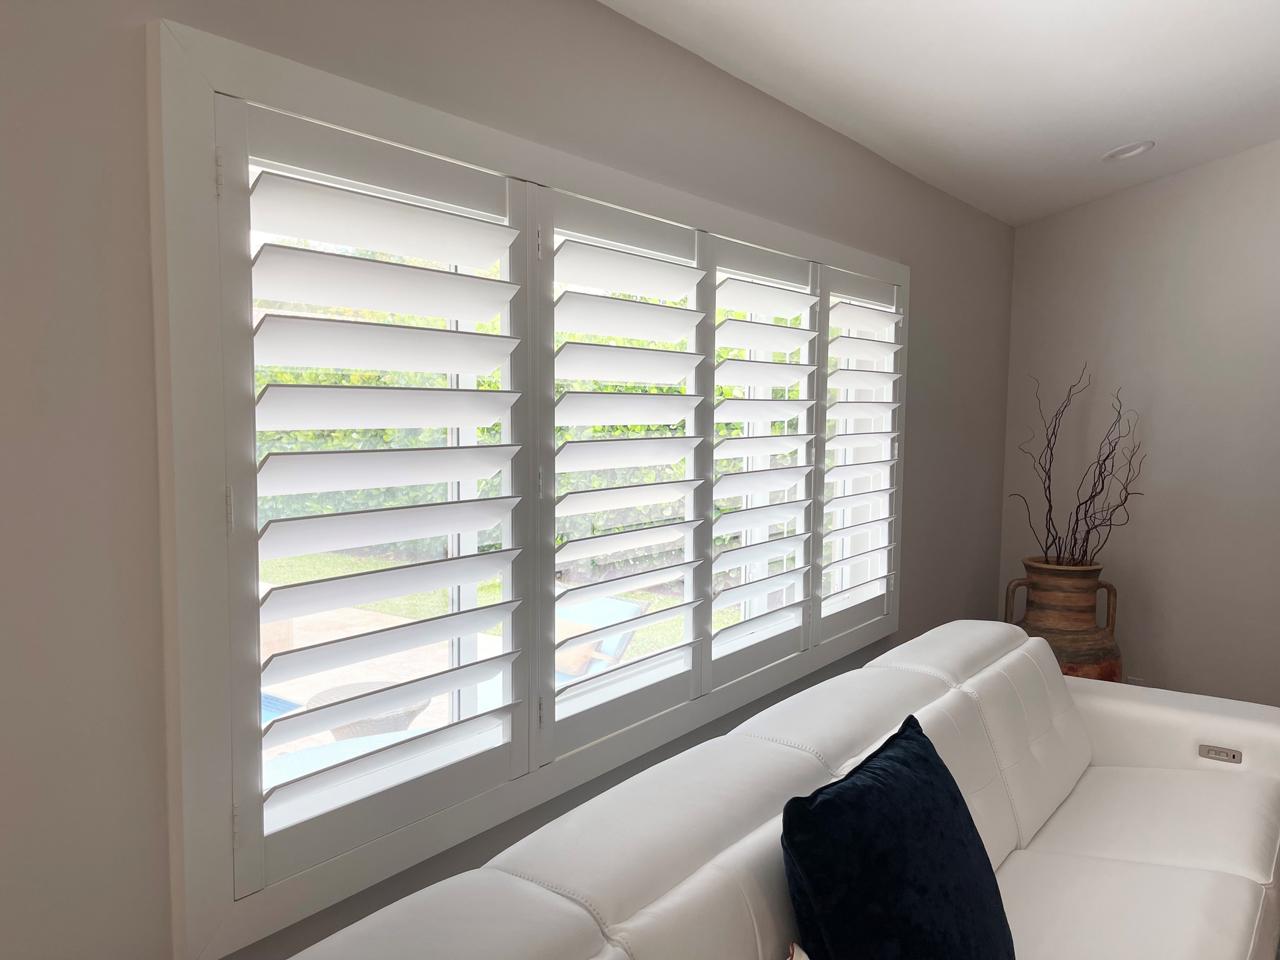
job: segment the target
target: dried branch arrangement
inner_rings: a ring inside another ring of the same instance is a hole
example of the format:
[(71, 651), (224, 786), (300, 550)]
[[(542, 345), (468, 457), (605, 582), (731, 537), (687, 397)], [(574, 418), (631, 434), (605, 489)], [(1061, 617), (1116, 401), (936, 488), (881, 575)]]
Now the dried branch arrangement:
[(1023, 494), (1011, 494), (1025, 505), (1029, 525), (1047, 563), (1076, 566), (1093, 565), (1115, 528), (1126, 525), (1130, 521), (1129, 498), (1142, 495), (1134, 487), (1141, 474), (1146, 456), (1136, 435), (1139, 418), (1136, 412), (1124, 408), (1118, 388), (1112, 396), (1113, 416), (1099, 444), (1094, 458), (1086, 468), (1076, 488), (1076, 504), (1069, 514), (1063, 531), (1059, 529), (1054, 500), (1053, 478), (1057, 442), (1063, 421), (1074, 400), (1087, 390), (1092, 382), (1085, 366), (1053, 413), (1047, 416), (1041, 398), (1040, 382), (1032, 377), (1041, 427), (1017, 447), (1029, 459), (1044, 500), (1043, 531), (1035, 522), (1030, 502)]

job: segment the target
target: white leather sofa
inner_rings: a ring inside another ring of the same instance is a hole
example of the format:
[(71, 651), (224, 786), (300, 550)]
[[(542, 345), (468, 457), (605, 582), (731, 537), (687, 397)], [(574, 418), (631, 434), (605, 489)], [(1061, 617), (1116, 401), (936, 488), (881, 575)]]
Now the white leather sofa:
[[(1273, 960), (1280, 932), (1276, 871), (1280, 836), (1280, 708), (1062, 677), (1047, 644), (1010, 625), (959, 620), (902, 645), (864, 667), (819, 684), (754, 716), (728, 735), (701, 744), (605, 792), (522, 840), (483, 867), (429, 887), (376, 913), (299, 955), (309, 960), (780, 960), (796, 935), (778, 844), (783, 803), (845, 773), (914, 712), (959, 783), (995, 869), (1020, 960)], [(1242, 751), (1239, 765), (1200, 757), (1201, 743)]]

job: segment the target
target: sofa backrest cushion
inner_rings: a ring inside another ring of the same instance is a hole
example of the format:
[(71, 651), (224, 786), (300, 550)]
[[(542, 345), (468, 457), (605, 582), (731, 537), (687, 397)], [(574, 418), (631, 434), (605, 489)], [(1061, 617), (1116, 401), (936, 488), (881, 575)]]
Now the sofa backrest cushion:
[(1034, 638), (966, 681), (961, 687), (978, 701), (1018, 824), (1020, 845), (1024, 848), (1074, 788), (1091, 761), (1092, 752), (1085, 725), (1069, 693), (1054, 654), (1042, 638)]
[(748, 834), (650, 904), (611, 928), (611, 937), (625, 946), (631, 960), (781, 960), (798, 936), (788, 896), (780, 849), (781, 817), (779, 813)]
[(821, 762), (833, 779), (850, 769), (853, 762), (878, 744), (898, 727), (905, 718), (948, 692), (948, 685), (937, 678), (918, 673), (899, 671), (891, 673), (854, 670), (825, 681), (756, 714), (735, 728), (732, 735), (755, 737), (809, 752)]
[(977, 701), (961, 689), (954, 689), (915, 712), (917, 718), (960, 789), (993, 867), (997, 869), (1018, 845), (1019, 835), (1011, 801), (985, 729)]
[(933, 676), (951, 686), (958, 686), (980, 671), (1027, 642), (1027, 634), (1015, 625), (986, 621), (960, 620), (944, 624), (890, 650), (870, 662), (867, 667), (894, 667)]
[(1025, 847), (1076, 785), (1091, 759), (1091, 748), (1082, 719), (1075, 707), (1053, 653), (1043, 638), (1030, 638), (1017, 626), (979, 621), (958, 621), (941, 626), (900, 646), (871, 662), (868, 667), (917, 672), (943, 679), (976, 700), (1015, 816), (1020, 846)]
[(536, 831), (490, 861), (490, 866), (539, 884), (577, 902), (594, 916), (606, 934), (694, 874), (698, 869), (780, 811), (788, 797), (809, 792), (829, 778), (826, 769), (809, 753), (758, 739), (729, 736), (704, 742), (619, 784)]

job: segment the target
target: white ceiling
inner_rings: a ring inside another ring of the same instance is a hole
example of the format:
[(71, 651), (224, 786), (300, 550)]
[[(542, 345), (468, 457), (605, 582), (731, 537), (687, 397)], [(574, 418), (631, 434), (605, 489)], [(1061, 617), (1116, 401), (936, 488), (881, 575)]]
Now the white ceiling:
[[(1020, 224), (1132, 185), (1280, 137), (1280, 0), (603, 0), (608, 6), (853, 139), (933, 185), (1009, 223)], [(1100, 156), (1119, 145), (1148, 138), (1158, 142), (1155, 150), (1132, 160), (1103, 162)]]

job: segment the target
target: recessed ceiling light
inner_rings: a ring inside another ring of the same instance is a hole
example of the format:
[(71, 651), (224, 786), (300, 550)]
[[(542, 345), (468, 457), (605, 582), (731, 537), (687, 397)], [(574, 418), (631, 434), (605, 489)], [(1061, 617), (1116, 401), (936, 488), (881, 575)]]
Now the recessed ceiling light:
[(1104, 154), (1102, 160), (1107, 161), (1126, 160), (1142, 155), (1155, 147), (1155, 140), (1143, 140), (1118, 146)]

